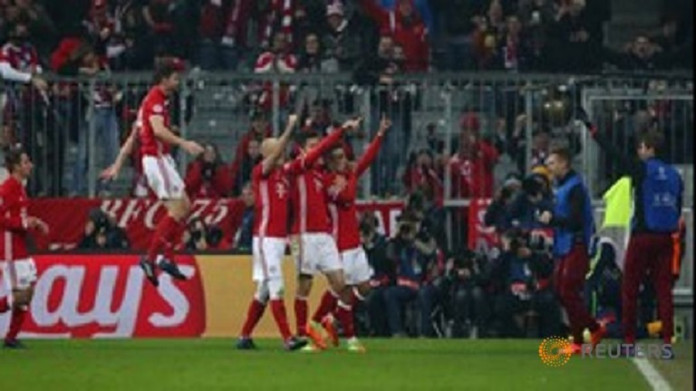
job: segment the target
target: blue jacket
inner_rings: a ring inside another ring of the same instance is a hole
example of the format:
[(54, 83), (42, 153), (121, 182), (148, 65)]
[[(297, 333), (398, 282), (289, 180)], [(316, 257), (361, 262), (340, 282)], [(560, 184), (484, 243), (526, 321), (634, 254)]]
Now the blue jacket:
[(552, 224), (554, 228), (554, 242), (553, 251), (554, 257), (561, 257), (568, 254), (576, 243), (581, 243), (588, 249), (591, 238), (594, 233), (594, 222), (591, 201), (587, 190), (580, 175), (571, 170), (562, 180), (558, 181), (554, 189), (555, 201)]
[[(641, 199), (635, 199), (635, 203), (641, 203), (637, 209), (642, 209), (645, 227), (651, 232), (670, 233), (677, 231), (681, 214), (681, 201), (683, 186), (679, 173), (671, 166), (658, 159), (652, 158), (645, 161), (645, 175), (640, 186)], [(634, 229), (638, 224), (635, 217), (631, 224)]]

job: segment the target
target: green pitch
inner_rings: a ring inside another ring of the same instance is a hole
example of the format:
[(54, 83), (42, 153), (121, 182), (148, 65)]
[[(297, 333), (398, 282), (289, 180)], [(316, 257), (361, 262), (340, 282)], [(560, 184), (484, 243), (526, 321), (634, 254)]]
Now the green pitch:
[[(565, 366), (558, 368), (547, 367), (540, 361), (537, 351), (540, 340), (365, 340), (367, 354), (355, 354), (335, 348), (321, 353), (284, 352), (278, 340), (259, 340), (259, 351), (243, 352), (233, 349), (234, 341), (229, 339), (158, 339), (151, 340), (27, 340), (30, 349), (21, 351), (0, 350), (0, 371), (3, 390), (38, 390), (45, 391), (68, 390), (126, 390), (322, 390), (494, 390), (647, 390), (649, 385), (629, 360), (584, 360), (574, 356)], [(658, 366), (676, 390), (693, 385), (692, 350), (684, 343), (677, 347), (678, 359)], [(677, 373), (678, 380), (670, 379), (669, 372)]]

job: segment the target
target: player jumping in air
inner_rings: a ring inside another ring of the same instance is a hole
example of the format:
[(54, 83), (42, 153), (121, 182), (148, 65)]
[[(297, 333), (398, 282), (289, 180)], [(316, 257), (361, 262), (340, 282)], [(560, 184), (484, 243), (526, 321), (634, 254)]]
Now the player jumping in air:
[(9, 328), (4, 340), (4, 348), (20, 348), (24, 347), (17, 337), (26, 316), (33, 294), (33, 290), (37, 275), (35, 263), (28, 255), (27, 246), (27, 239), (28, 231), (32, 229), (39, 229), (46, 235), (49, 229), (45, 222), (35, 217), (28, 216), (27, 211), (29, 200), (25, 190), (24, 183), (30, 176), (33, 165), (28, 155), (19, 148), (12, 148), (6, 152), (5, 161), (10, 175), (0, 186), (0, 226), (2, 233), (0, 240), (0, 270), (6, 287), (10, 294), (0, 300), (0, 314), (12, 310)]
[[(176, 279), (185, 280), (185, 276), (173, 261), (174, 247), (186, 227), (186, 219), (190, 210), (190, 201), (185, 191), (184, 183), (176, 170), (176, 165), (170, 154), (170, 147), (177, 146), (194, 156), (201, 153), (205, 150), (196, 142), (179, 137), (171, 130), (168, 98), (178, 89), (180, 78), (179, 71), (173, 64), (165, 63), (155, 71), (155, 85), (150, 90), (141, 104), (135, 125), (136, 129), (123, 145), (115, 162), (101, 174), (101, 179), (112, 179), (116, 178), (125, 160), (131, 153), (137, 137), (142, 159), (143, 170), (149, 186), (165, 206), (168, 212), (158, 223), (146, 255), (140, 259), (140, 265), (149, 281), (157, 287), (159, 282), (155, 272), (156, 266)], [(157, 257), (163, 249), (165, 257)]]
[[(390, 121), (383, 117), (377, 135), (364, 154), (356, 164), (348, 162), (343, 146), (336, 146), (329, 152), (329, 172), (325, 175), (324, 182), (329, 201), (329, 208), (332, 224), (332, 234), (336, 241), (343, 267), (347, 290), (354, 295), (355, 299), (363, 301), (371, 289), (369, 283), (372, 272), (361, 244), (356, 205), (356, 192), (358, 179), (369, 167), (376, 157), (386, 132), (391, 126)], [(342, 292), (335, 292), (329, 289), (322, 296), (321, 303), (313, 316), (309, 326), (316, 339), (321, 337), (320, 326), (324, 328), (329, 336), (333, 345), (338, 346), (338, 336), (333, 325), (333, 317), (329, 315), (336, 310), (338, 299)], [(365, 348), (355, 336), (352, 313), (347, 323), (343, 325), (343, 331), (347, 341), (348, 351), (364, 352)], [(353, 296), (351, 300), (343, 304), (345, 311), (352, 311), (353, 305)]]

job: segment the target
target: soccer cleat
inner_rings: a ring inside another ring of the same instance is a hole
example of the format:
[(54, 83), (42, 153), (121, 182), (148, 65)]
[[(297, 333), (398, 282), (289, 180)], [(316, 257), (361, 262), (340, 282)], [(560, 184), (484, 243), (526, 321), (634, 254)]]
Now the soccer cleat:
[(240, 337), (237, 342), (235, 347), (239, 350), (256, 350), (257, 348), (255, 344), (251, 338), (247, 337)]
[(186, 276), (181, 272), (176, 263), (167, 259), (163, 259), (159, 262), (158, 266), (161, 270), (172, 276), (174, 278), (178, 280), (186, 280)]
[(142, 269), (146, 278), (156, 287), (160, 284), (155, 273), (155, 268), (152, 262), (149, 262), (144, 256), (140, 258), (139, 265)]
[(590, 341), (592, 346), (592, 350), (593, 352), (595, 348), (601, 341), (607, 333), (607, 328), (603, 325), (599, 325), (598, 329), (591, 333)]
[(328, 315), (322, 319), (321, 324), (326, 332), (331, 343), (335, 347), (339, 347), (339, 339), (337, 331), (334, 325), (333, 319), (334, 318)]
[(366, 349), (357, 338), (353, 337), (347, 341), (347, 349), (349, 352), (364, 353), (366, 352)]
[(322, 350), (327, 348), (327, 345), (322, 335), (321, 328), (319, 324), (314, 321), (310, 321), (306, 328), (306, 334), (314, 344), (317, 347)]
[(12, 340), (4, 340), (3, 347), (7, 349), (26, 349), (26, 345), (25, 345), (20, 341), (16, 339)]
[(675, 355), (671, 344), (669, 345), (664, 345), (662, 349), (662, 352), (661, 359), (666, 360), (671, 360), (675, 359)]
[(309, 345), (307, 340), (298, 338), (293, 336), (288, 339), (285, 343), (285, 349), (289, 351), (295, 351), (301, 349)]
[(574, 355), (578, 355), (581, 353), (582, 349), (582, 345), (577, 343), (570, 343), (564, 350), (563, 348), (563, 353), (566, 354)]
[(301, 352), (308, 353), (317, 353), (323, 351), (314, 344), (310, 342), (311, 343), (307, 343), (304, 347), (300, 349)]

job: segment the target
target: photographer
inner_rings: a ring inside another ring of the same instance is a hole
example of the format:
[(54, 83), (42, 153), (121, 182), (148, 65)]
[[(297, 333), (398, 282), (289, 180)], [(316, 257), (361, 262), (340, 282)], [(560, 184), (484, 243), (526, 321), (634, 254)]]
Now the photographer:
[[(382, 337), (387, 337), (390, 335), (386, 313), (386, 308), (385, 293), (388, 287), (394, 284), (395, 276), (395, 266), (386, 256), (387, 239), (382, 235), (377, 232), (377, 220), (373, 212), (364, 212), (360, 217), (359, 225), (361, 242), (366, 254), (369, 264), (373, 271), (370, 282), (371, 290), (365, 301), (365, 306), (367, 311), (368, 327), (370, 335)], [(360, 307), (356, 307), (356, 315), (358, 318), (362, 315)], [(358, 320), (357, 324), (361, 324)]]
[(550, 288), (550, 279), (553, 268), (553, 262), (543, 243), (532, 240), (528, 233), (518, 229), (511, 229), (501, 237), (503, 252), (494, 265), (493, 275), (498, 281), (502, 289), (495, 299), (494, 311), (497, 323), (497, 329), (501, 337), (523, 337), (525, 332), (522, 328), (524, 321), (523, 315), (530, 310), (539, 316), (539, 337), (545, 337), (558, 334), (560, 326), (560, 309)]
[(517, 199), (521, 189), (522, 184), (518, 175), (513, 173), (507, 176), (502, 187), (497, 193), (492, 202), (486, 211), (484, 218), (484, 223), (488, 226), (495, 227), (497, 232), (502, 232), (511, 227), (511, 219), (509, 215), (509, 209), (513, 202)]
[(540, 174), (535, 173), (526, 177), (522, 182), (521, 192), (513, 199), (508, 208), (508, 215), (511, 227), (518, 227), (526, 230), (544, 227), (538, 221), (536, 216), (540, 215), (543, 211), (552, 210), (553, 206), (550, 189), (550, 184), (547, 178)]
[(232, 186), (229, 171), (226, 165), (222, 162), (216, 146), (212, 144), (206, 144), (204, 152), (195, 160), (189, 164), (185, 179), (186, 188), (188, 193), (195, 198), (214, 198), (223, 197), (229, 194)]
[(483, 272), (486, 267), (487, 259), (467, 249), (462, 254), (458, 254), (448, 259), (446, 266), (445, 282), (446, 286), (445, 290), (449, 295), (447, 312), (452, 322), (452, 336), (456, 338), (468, 336), (476, 337), (486, 332), (486, 323), (490, 316), (490, 312), (488, 299), (482, 287), (483, 283)]
[(405, 337), (402, 315), (402, 306), (417, 299), (420, 316), (420, 334), (429, 337), (434, 336), (434, 331), (430, 319), (431, 312), (437, 300), (437, 290), (433, 285), (428, 283), (432, 274), (436, 269), (435, 261), (437, 250), (434, 239), (424, 232), (419, 232), (419, 226), (420, 220), (414, 212), (406, 209), (397, 220), (399, 223), (397, 236), (387, 244), (386, 257), (396, 265), (396, 284), (388, 288), (385, 294), (389, 325), (392, 337)]
[(183, 241), (186, 249), (194, 252), (201, 251), (225, 249), (229, 248), (229, 244), (223, 240), (223, 232), (218, 226), (207, 226), (201, 218), (195, 218), (189, 222), (188, 228), (184, 235)]
[(102, 250), (121, 249), (125, 249), (129, 248), (129, 241), (124, 230), (118, 227), (114, 218), (97, 207), (89, 212), (89, 218), (85, 226), (85, 232), (84, 236), (78, 245), (78, 249)]

